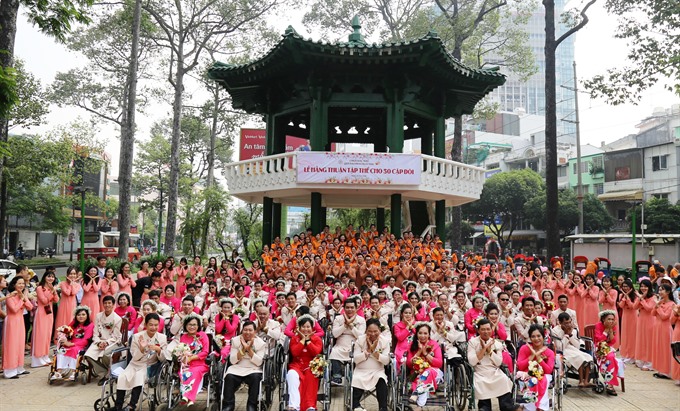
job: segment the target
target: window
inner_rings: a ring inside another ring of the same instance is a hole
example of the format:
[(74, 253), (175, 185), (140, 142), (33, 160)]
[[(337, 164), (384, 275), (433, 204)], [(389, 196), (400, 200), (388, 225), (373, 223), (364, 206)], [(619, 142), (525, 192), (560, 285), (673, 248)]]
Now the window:
[[(588, 172), (589, 168), (589, 162), (585, 161), (581, 161), (581, 165), (580, 170), (581, 168), (581, 173), (585, 173)], [(578, 163), (576, 162), (574, 163), (573, 164), (573, 174), (577, 174), (577, 167)]]
[(617, 219), (621, 221), (624, 221), (626, 218), (626, 210), (624, 209), (618, 209), (617, 212)]
[(558, 177), (566, 177), (567, 175), (567, 167), (558, 167)]
[(603, 169), (603, 157), (601, 156), (597, 157), (593, 157), (592, 160), (592, 168), (595, 169)]
[(602, 183), (595, 183), (597, 184), (593, 184), (593, 188), (596, 195), (600, 195), (604, 193), (604, 184)]
[(667, 193), (655, 193), (651, 195), (657, 199), (664, 199), (668, 200), (669, 196), (669, 194)]
[(652, 171), (668, 170), (667, 159), (668, 155), (661, 155), (657, 156), (652, 156)]

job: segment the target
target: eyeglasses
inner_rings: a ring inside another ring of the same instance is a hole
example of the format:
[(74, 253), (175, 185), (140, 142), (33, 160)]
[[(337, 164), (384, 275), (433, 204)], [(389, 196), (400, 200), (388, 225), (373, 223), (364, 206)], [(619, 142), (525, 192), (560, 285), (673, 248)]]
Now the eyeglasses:
[(500, 299), (500, 301), (506, 301), (506, 302), (511, 300), (507, 298), (503, 298), (505, 299)]

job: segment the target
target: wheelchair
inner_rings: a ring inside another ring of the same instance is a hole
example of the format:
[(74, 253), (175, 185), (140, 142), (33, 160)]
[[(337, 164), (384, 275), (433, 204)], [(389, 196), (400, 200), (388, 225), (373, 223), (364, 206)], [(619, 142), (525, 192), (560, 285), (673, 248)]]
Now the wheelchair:
[(110, 355), (110, 366), (107, 372), (106, 381), (102, 386), (100, 398), (94, 402), (94, 411), (116, 411), (115, 403), (117, 388), (117, 376), (124, 371), (127, 366), (130, 359), (130, 355), (129, 348), (125, 347), (121, 347), (112, 351)]
[[(443, 381), (438, 387), (437, 392), (431, 393), (425, 405), (426, 408), (435, 407), (450, 411), (457, 410), (456, 405), (454, 391), (454, 375), (455, 371), (454, 367), (448, 360), (444, 346), (440, 345), (442, 352), (444, 361), (443, 368)], [(409, 399), (412, 394), (410, 384), (405, 358), (398, 372), (398, 377), (393, 385), (397, 386), (395, 401), (395, 410), (400, 411), (407, 411), (412, 410), (412, 404), (409, 403)]]
[(453, 370), (449, 378), (444, 381), (451, 387), (452, 391), (454, 409), (457, 411), (474, 410), (476, 407), (476, 401), (474, 395), (474, 389), (473, 382), (474, 370), (467, 360), (467, 341), (455, 343), (457, 350), (461, 355), (462, 361), (458, 362), (453, 365)]
[[(568, 383), (569, 378), (575, 379), (579, 379), (579, 374), (577, 369), (567, 364), (564, 359), (562, 351), (560, 349), (562, 342), (561, 338), (554, 335), (552, 335), (553, 342), (555, 343), (556, 353), (556, 368), (559, 364), (559, 382), (561, 385), (561, 392), (563, 396), (572, 386)], [(590, 373), (588, 377), (588, 380), (593, 382), (594, 386), (593, 389), (597, 392), (603, 392), (599, 390), (604, 390), (604, 385), (598, 384), (598, 371), (595, 369), (596, 365), (593, 357), (595, 353), (593, 347), (593, 343), (591, 339), (586, 337), (581, 337), (584, 341), (584, 347), (580, 350), (589, 354), (590, 354), (593, 359), (590, 363)]]
[[(278, 383), (277, 368), (276, 360), (280, 350), (282, 350), (276, 340), (267, 337), (265, 340), (268, 346), (262, 365), (262, 378), (259, 383), (258, 408), (259, 411), (269, 411), (273, 403), (274, 392)], [(226, 380), (228, 369), (228, 363), (221, 367), (215, 367), (215, 371), (220, 374), (214, 380), (216, 384), (214, 391), (218, 397), (214, 403), (213, 409), (219, 411), (224, 407), (224, 400), (223, 396), (224, 388), (224, 381)]]
[[(547, 345), (555, 354), (555, 362), (548, 387), (549, 407), (550, 410), (561, 411), (563, 406), (564, 383), (562, 373), (561, 355), (557, 354), (553, 343)], [(527, 402), (521, 393), (522, 389), (525, 387), (525, 383), (517, 378), (517, 370), (516, 359), (513, 359), (515, 374), (509, 376), (513, 382), (513, 397), (517, 404), (526, 404)], [(507, 368), (504, 366), (504, 372), (508, 372)]]
[(73, 372), (75, 373), (73, 379), (69, 378), (71, 377), (70, 373), (60, 379), (53, 379), (53, 377), (57, 372), (57, 356), (59, 348), (58, 346), (55, 350), (50, 366), (50, 369), (48, 375), (48, 384), (52, 385), (57, 381), (65, 382), (66, 381), (78, 381), (83, 385), (85, 385), (91, 381), (92, 377), (92, 371), (90, 366), (84, 355), (87, 350), (81, 350), (78, 354), (76, 361), (76, 368)]
[[(165, 410), (172, 410), (180, 404), (181, 398), (180, 386), (181, 384), (179, 373), (180, 369), (180, 364), (175, 360), (167, 360), (161, 365), (153, 387), (153, 393), (149, 387), (148, 405), (150, 410), (154, 410), (159, 406), (165, 405)], [(212, 352), (208, 356), (205, 361), (209, 368), (203, 377), (201, 391), (207, 392), (205, 410), (217, 411), (220, 404), (220, 400), (219, 387), (221, 387), (220, 377), (222, 377), (221, 366), (219, 359), (219, 355)], [(212, 337), (208, 334), (211, 348), (212, 346)]]
[[(324, 411), (330, 411), (331, 399), (331, 367), (328, 359), (328, 355), (330, 351), (328, 342), (333, 340), (329, 337), (327, 332), (324, 341), (324, 345), (322, 354), (329, 365), (325, 368), (323, 377), (319, 380), (319, 388), (317, 398), (317, 402), (321, 402), (321, 409)], [(283, 354), (283, 360), (280, 364), (279, 375), (279, 411), (286, 411), (288, 407), (289, 393), (286, 381), (286, 375), (288, 371), (290, 343), (290, 338), (286, 337), (281, 351)]]
[[(390, 356), (390, 362), (385, 367), (385, 373), (388, 379), (386, 380), (388, 390), (387, 395), (387, 410), (396, 411), (396, 406), (395, 399), (397, 396), (398, 392), (396, 388), (397, 374), (396, 360), (393, 353)], [(350, 361), (345, 364), (345, 378), (343, 383), (344, 391), (344, 405), (346, 411), (353, 411), (352, 404), (354, 389), (352, 386), (352, 381), (354, 369), (354, 349), (355, 343), (353, 340), (350, 351)], [(375, 390), (371, 391), (366, 391), (361, 399), (362, 403), (367, 397), (372, 396), (377, 397)]]

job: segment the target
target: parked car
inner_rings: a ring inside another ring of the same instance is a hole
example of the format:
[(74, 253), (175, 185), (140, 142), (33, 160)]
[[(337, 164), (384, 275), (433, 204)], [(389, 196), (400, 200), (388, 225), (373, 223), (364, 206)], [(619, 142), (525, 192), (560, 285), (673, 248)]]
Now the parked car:
[(0, 275), (4, 275), (8, 283), (10, 282), (12, 278), (16, 275), (18, 265), (12, 261), (4, 259), (0, 259)]

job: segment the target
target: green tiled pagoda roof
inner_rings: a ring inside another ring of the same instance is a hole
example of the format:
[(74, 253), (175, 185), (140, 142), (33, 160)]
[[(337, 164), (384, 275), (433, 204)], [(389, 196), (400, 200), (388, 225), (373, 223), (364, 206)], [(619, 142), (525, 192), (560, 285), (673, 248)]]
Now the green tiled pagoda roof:
[(402, 73), (413, 79), (426, 82), (446, 92), (456, 105), (449, 114), (470, 114), (478, 102), (493, 89), (505, 83), (505, 76), (496, 69), (474, 69), (465, 65), (451, 56), (436, 33), (430, 32), (422, 38), (407, 41), (376, 44), (365, 43), (356, 23), (354, 32), (347, 42), (329, 42), (304, 39), (292, 27), (288, 28), (280, 41), (264, 56), (247, 64), (233, 65), (216, 62), (208, 69), (208, 76), (223, 86), (232, 96), (234, 106), (250, 112), (262, 112), (267, 99), (265, 89), (275, 83), (279, 93), (282, 88), (289, 87), (288, 83), (300, 80), (303, 75), (310, 74), (319, 77), (327, 77), (351, 75), (357, 76), (390, 76)]
[[(446, 50), (441, 40), (436, 33), (430, 32), (422, 38), (407, 41), (382, 43), (340, 42), (331, 43), (320, 40), (303, 39), (293, 28), (289, 27), (279, 42), (264, 56), (254, 61), (245, 64), (233, 65), (216, 62), (208, 69), (209, 77), (218, 81), (240, 75), (252, 75), (260, 71), (266, 72), (270, 65), (290, 64), (290, 56), (287, 51), (296, 48), (307, 53), (313, 53), (319, 60), (340, 60), (345, 63), (364, 64), (394, 63), (404, 58), (404, 54), (419, 50), (432, 50), (439, 51), (429, 58), (434, 62), (444, 62), (458, 74), (467, 78), (486, 82), (490, 85), (502, 85), (505, 81), (505, 76), (496, 69), (475, 69), (467, 66), (451, 56)], [(285, 61), (276, 61), (280, 59)]]

